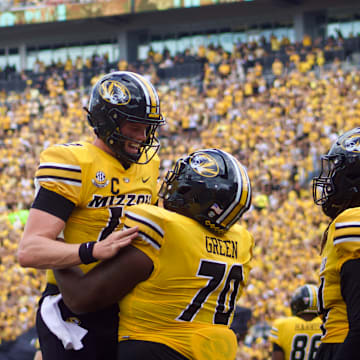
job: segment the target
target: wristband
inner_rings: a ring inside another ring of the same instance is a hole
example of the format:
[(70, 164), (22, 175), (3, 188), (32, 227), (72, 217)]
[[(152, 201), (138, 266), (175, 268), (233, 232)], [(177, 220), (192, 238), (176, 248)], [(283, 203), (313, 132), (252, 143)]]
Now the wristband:
[(82, 243), (79, 248), (79, 255), (80, 259), (83, 264), (88, 264), (99, 261), (93, 256), (93, 249), (96, 242), (94, 241), (90, 242)]

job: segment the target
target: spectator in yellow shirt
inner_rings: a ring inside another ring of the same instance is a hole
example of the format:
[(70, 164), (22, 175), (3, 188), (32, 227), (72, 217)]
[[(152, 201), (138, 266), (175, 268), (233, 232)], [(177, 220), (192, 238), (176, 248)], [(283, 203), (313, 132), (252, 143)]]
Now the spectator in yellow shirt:
[(312, 38), (307, 34), (305, 34), (303, 38), (302, 43), (303, 47), (307, 48), (308, 50), (312, 45)]
[(282, 62), (277, 58), (276, 57), (272, 65), (272, 71), (273, 73), (276, 77), (280, 77), (283, 73), (283, 67), (284, 67)]

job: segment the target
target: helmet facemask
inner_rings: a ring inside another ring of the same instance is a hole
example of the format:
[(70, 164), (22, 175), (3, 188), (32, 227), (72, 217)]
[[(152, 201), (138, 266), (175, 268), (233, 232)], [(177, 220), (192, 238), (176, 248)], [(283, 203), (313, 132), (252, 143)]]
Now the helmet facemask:
[[(140, 119), (136, 119), (128, 117), (124, 118), (120, 110), (116, 109), (111, 109), (106, 116), (113, 121), (115, 125), (113, 131), (107, 136), (100, 137), (114, 153), (117, 158), (122, 162), (142, 164), (147, 164), (157, 153), (160, 147), (160, 143), (156, 135), (156, 131), (159, 125), (159, 122), (145, 121)], [(121, 130), (126, 122), (129, 122), (147, 125), (146, 136), (145, 141), (139, 141), (123, 134)], [(129, 153), (125, 151), (125, 144), (126, 140), (139, 145), (139, 149), (137, 154)], [(145, 154), (145, 156), (141, 155)]]
[(343, 155), (338, 155), (330, 156), (326, 155), (321, 157), (321, 167), (320, 176), (313, 178), (313, 195), (314, 201), (316, 205), (324, 205), (329, 199), (329, 197), (333, 196), (336, 192), (335, 185), (333, 179), (335, 174), (337, 170), (342, 169), (342, 164), (344, 160)]
[(163, 182), (161, 186), (158, 194), (160, 198), (164, 199), (164, 207), (169, 210), (178, 212), (186, 216), (186, 211), (180, 211), (186, 206), (185, 202), (184, 195), (192, 188), (183, 184), (179, 187), (179, 177), (181, 176), (182, 170), (187, 166), (183, 158), (180, 158), (176, 163), (173, 169), (169, 170), (165, 176)]
[(321, 157), (321, 171), (319, 176), (313, 179), (313, 196), (315, 204), (322, 206), (323, 212), (332, 219), (333, 219), (343, 211), (350, 207), (358, 206), (360, 201), (359, 184), (360, 179), (356, 172), (357, 158), (351, 158), (347, 159), (344, 154), (337, 154), (335, 155), (326, 155)]

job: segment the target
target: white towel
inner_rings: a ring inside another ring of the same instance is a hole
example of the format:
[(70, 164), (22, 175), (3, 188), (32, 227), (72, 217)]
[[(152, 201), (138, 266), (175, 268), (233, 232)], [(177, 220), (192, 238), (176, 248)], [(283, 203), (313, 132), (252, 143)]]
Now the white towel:
[(89, 331), (85, 329), (74, 323), (65, 321), (62, 318), (60, 310), (58, 304), (62, 297), (60, 293), (59, 295), (54, 295), (46, 296), (43, 301), (41, 308), (40, 313), (44, 322), (52, 333), (58, 337), (62, 341), (63, 345), (66, 350), (79, 350), (83, 348), (82, 339), (87, 333)]

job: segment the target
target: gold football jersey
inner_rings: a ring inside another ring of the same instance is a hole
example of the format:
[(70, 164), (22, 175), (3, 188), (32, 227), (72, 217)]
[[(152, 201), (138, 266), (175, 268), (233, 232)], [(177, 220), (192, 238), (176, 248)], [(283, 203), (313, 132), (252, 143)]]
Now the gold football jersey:
[(322, 329), (323, 333), (322, 342), (329, 343), (343, 343), (348, 333), (348, 324), (346, 304), (341, 294), (340, 277), (341, 266), (347, 261), (353, 259), (360, 258), (360, 208), (352, 208), (343, 212), (333, 221), (329, 227), (326, 244), (323, 251), (320, 272), (320, 283), (318, 296), (318, 300), (319, 311), (322, 315), (323, 321)]
[(284, 360), (290, 360), (294, 359), (301, 360), (312, 360), (315, 358), (316, 352), (320, 344), (321, 332), (320, 327), (322, 323), (321, 319), (317, 317), (310, 321), (308, 321), (296, 316), (289, 317), (276, 319), (273, 325), (270, 334), (270, 338), (271, 342), (275, 343), (281, 347), (284, 353)]
[[(64, 233), (65, 241), (71, 243), (81, 243), (91, 241), (100, 241), (108, 236), (112, 231), (121, 229), (123, 225), (124, 207), (142, 203), (155, 203), (157, 199), (157, 181), (159, 169), (159, 159), (156, 155), (151, 162), (145, 165), (132, 164), (126, 171), (117, 159), (92, 144), (84, 142), (52, 146), (43, 151), (40, 156), (40, 164), (35, 175), (36, 184), (61, 195), (74, 203), (75, 207), (65, 226)], [(51, 283), (56, 284), (52, 271), (47, 271), (47, 281)], [(84, 272), (89, 271), (96, 263), (86, 265), (80, 265)]]
[(140, 205), (126, 210), (125, 227), (138, 226), (141, 237), (137, 238), (133, 244), (153, 260), (154, 268), (151, 276), (145, 281), (138, 284), (120, 303), (119, 340), (133, 339), (164, 343), (188, 358), (205, 359), (234, 359), (237, 346), (235, 334), (229, 329), (232, 320), (234, 307), (248, 279), (254, 242), (252, 237), (246, 229), (237, 224), (222, 236), (215, 235), (194, 220), (176, 213), (161, 208), (148, 205)]

